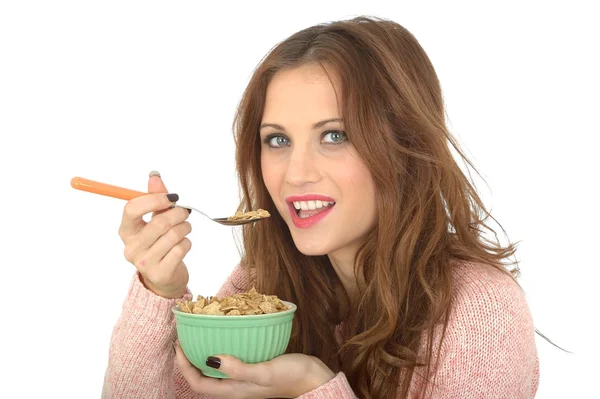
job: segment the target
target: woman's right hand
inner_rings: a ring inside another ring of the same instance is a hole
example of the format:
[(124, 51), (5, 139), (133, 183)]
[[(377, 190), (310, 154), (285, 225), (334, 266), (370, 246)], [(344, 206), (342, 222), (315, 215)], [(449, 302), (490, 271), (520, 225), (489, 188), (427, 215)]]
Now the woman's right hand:
[[(124, 255), (127, 260), (134, 265), (141, 275), (143, 284), (150, 290), (160, 296), (168, 298), (180, 298), (185, 294), (189, 278), (188, 270), (182, 260), (191, 248), (191, 241), (186, 237), (191, 231), (191, 224), (185, 220), (190, 216), (187, 209), (177, 207), (169, 209), (178, 199), (177, 194), (171, 194), (167, 198), (167, 190), (159, 175), (151, 175), (148, 184), (148, 194), (131, 200), (125, 205), (121, 224), (119, 230), (119, 235), (125, 245)], [(141, 218), (146, 214), (153, 212), (151, 220), (147, 223)]]

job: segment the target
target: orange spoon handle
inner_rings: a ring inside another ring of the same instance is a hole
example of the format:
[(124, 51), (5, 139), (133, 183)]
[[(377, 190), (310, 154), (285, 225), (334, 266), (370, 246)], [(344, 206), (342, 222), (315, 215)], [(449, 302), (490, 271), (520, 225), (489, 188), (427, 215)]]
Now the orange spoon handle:
[(147, 193), (142, 192), (120, 187), (99, 182), (79, 177), (74, 177), (71, 181), (71, 186), (76, 189), (92, 193), (125, 200), (129, 200), (147, 194)]

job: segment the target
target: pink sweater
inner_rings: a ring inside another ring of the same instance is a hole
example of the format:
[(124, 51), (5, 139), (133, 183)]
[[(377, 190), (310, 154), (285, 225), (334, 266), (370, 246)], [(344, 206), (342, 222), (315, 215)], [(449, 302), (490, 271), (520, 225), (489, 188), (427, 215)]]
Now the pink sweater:
[[(455, 306), (451, 315), (445, 338), (441, 345), (440, 361), (434, 370), (435, 386), (429, 386), (426, 397), (439, 399), (504, 398), (517, 399), (535, 397), (539, 380), (539, 366), (531, 314), (521, 289), (507, 276), (496, 270), (478, 265), (466, 264), (455, 268)], [(213, 399), (207, 396), (193, 393), (177, 367), (173, 348), (176, 332), (174, 317), (170, 309), (176, 301), (157, 296), (143, 286), (136, 272), (123, 306), (123, 312), (113, 331), (109, 353), (109, 362), (105, 377), (102, 398), (144, 398)], [(344, 374), (340, 372), (329, 382), (300, 396), (301, 399), (343, 399), (356, 398)], [(235, 287), (250, 289), (251, 279), (245, 270), (237, 266), (216, 296), (224, 296), (239, 292)], [(411, 383), (411, 398), (417, 398), (415, 393), (422, 382), (417, 376)], [(186, 297), (191, 298), (189, 291)]]

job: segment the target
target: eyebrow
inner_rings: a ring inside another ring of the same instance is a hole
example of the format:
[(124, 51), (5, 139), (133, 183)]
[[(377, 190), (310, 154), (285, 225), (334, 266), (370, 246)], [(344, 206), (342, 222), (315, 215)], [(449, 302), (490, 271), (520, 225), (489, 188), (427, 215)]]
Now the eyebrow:
[[(312, 127), (313, 130), (320, 128), (329, 123), (336, 122), (344, 123), (342, 118), (330, 118), (332, 119), (328, 119), (322, 120), (313, 124)], [(286, 129), (282, 126), (277, 124), (268, 123), (264, 123), (260, 125), (259, 130), (260, 130), (266, 127), (271, 127), (280, 130), (284, 130)]]

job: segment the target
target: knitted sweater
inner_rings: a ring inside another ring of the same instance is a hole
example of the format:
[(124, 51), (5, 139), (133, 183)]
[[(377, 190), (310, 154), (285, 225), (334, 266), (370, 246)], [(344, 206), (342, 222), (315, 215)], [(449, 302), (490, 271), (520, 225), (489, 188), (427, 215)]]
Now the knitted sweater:
[[(472, 264), (461, 264), (454, 269), (454, 305), (443, 341), (433, 346), (435, 351), (441, 344), (439, 360), (433, 368), (434, 384), (430, 384), (425, 397), (439, 399), (504, 398), (517, 399), (534, 397), (538, 387), (539, 377), (539, 366), (531, 315), (522, 291), (508, 276), (490, 267)], [(109, 353), (109, 362), (104, 381), (102, 398), (142, 398), (213, 399), (209, 396), (193, 393), (178, 369), (172, 344), (177, 336), (172, 310), (176, 300), (158, 297), (144, 287), (136, 273), (133, 278), (119, 319), (113, 331)], [(345, 399), (356, 398), (343, 372), (339, 372), (333, 379), (321, 386), (300, 396), (301, 399)], [(230, 295), (251, 288), (251, 278), (247, 271), (237, 266), (218, 292), (219, 297)], [(416, 393), (423, 382), (415, 371), (410, 391), (410, 398), (417, 398)], [(188, 289), (187, 300), (192, 298)]]

